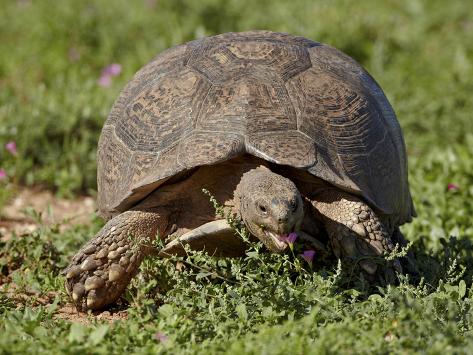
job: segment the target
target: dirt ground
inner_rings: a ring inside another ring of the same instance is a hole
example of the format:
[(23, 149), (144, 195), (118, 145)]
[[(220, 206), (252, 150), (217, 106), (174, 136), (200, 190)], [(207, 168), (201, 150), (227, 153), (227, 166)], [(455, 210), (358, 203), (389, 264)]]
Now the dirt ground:
[(37, 189), (25, 188), (21, 188), (16, 196), (2, 210), (0, 216), (0, 237), (9, 238), (14, 234), (19, 235), (29, 234), (39, 226), (36, 220), (25, 212), (26, 208), (31, 208), (38, 212), (41, 216), (42, 224), (60, 224), (60, 228), (64, 229), (73, 224), (86, 223), (95, 209), (95, 202), (93, 198), (88, 196), (76, 198), (72, 200), (68, 199), (57, 198), (49, 191)]
[[(90, 324), (92, 321), (97, 320), (105, 321), (111, 323), (118, 320), (127, 319), (128, 315), (126, 306), (122, 305), (113, 305), (110, 309), (102, 311), (97, 311), (90, 313), (78, 312), (72, 303), (68, 303), (58, 307), (54, 314), (54, 318), (82, 324)], [(33, 293), (18, 292), (14, 284), (10, 284), (7, 291), (5, 293), (10, 299), (15, 300), (20, 304), (28, 303), (29, 298), (34, 297), (34, 306), (47, 306), (52, 304), (59, 292), (50, 292), (41, 296)], [(0, 291), (2, 286), (0, 284)]]
[(111, 323), (118, 320), (122, 320), (127, 319), (128, 314), (126, 310), (119, 310), (121, 309), (99, 312), (95, 312), (91, 314), (79, 313), (72, 304), (66, 304), (68, 305), (59, 308), (55, 314), (55, 318), (62, 319), (72, 322), (83, 324), (88, 324), (95, 320), (105, 321)]
[[(25, 209), (31, 208), (41, 215), (41, 220), (43, 225), (54, 224), (59, 224), (61, 229), (63, 230), (75, 224), (84, 223), (88, 222), (95, 209), (95, 200), (91, 197), (80, 197), (72, 200), (59, 198), (56, 197), (49, 191), (27, 188), (21, 188), (16, 196), (2, 210), (0, 216), (0, 236), (4, 239), (10, 238), (14, 235), (21, 236), (30, 233), (39, 227), (39, 223), (25, 212)], [(91, 314), (79, 313), (71, 303), (58, 307), (55, 313), (55, 317), (69, 321), (84, 324), (89, 324), (93, 319), (111, 322), (127, 318), (127, 314), (126, 307), (121, 306), (116, 306), (112, 309), (101, 312), (95, 312)], [(33, 296), (38, 297), (35, 301), (42, 305), (52, 304), (58, 292), (50, 292), (49, 294), (41, 296), (20, 292), (19, 293), (14, 284), (10, 283), (6, 292), (12, 299), (17, 299), (20, 303), (24, 303), (25, 299)]]

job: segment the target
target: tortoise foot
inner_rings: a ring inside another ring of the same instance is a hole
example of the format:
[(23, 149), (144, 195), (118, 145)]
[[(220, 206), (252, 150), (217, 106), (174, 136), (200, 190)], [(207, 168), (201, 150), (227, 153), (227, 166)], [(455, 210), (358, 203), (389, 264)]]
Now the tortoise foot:
[(395, 272), (402, 272), (401, 264), (397, 259), (390, 261), (384, 259), (381, 263), (379, 257), (391, 252), (394, 248), (390, 234), (371, 208), (360, 199), (340, 191), (329, 191), (323, 194), (314, 202), (314, 206), (321, 215), (326, 227), (334, 253), (338, 258), (355, 260), (368, 275), (381, 275), (390, 283), (396, 282)]
[[(87, 243), (72, 259), (70, 264), (64, 271), (66, 278), (65, 288), (79, 311), (83, 311), (100, 309), (114, 302), (119, 298), (138, 271), (140, 265), (145, 256), (151, 252), (150, 245), (146, 243), (146, 237), (151, 237), (155, 235), (159, 218), (156, 214), (137, 211), (127, 211), (109, 221), (92, 240)], [(135, 239), (134, 234), (140, 237)]]
[(78, 309), (82, 311), (93, 310), (99, 309), (116, 301), (124, 291), (132, 278), (136, 273), (143, 258), (142, 253), (130, 250), (128, 245), (119, 246), (115, 241), (109, 244), (105, 243), (97, 245), (97, 237), (87, 244), (73, 259), (68, 267), (65, 271), (66, 281), (66, 289)]

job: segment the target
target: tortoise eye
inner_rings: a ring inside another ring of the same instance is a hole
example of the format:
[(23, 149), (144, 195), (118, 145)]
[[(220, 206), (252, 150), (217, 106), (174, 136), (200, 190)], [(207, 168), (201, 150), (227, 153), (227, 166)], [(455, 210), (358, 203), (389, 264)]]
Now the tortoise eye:
[(290, 203), (290, 207), (292, 211), (296, 211), (298, 207), (298, 201), (296, 200), (291, 200)]
[(267, 214), (267, 210), (265, 206), (261, 205), (258, 205), (259, 211), (264, 214)]

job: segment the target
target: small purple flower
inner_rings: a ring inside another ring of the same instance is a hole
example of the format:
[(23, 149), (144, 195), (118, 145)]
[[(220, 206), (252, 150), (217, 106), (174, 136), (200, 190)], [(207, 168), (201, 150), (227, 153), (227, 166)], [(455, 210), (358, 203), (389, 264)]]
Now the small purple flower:
[(120, 74), (122, 69), (121, 65), (117, 63), (113, 63), (103, 69), (100, 77), (97, 82), (100, 86), (104, 87), (108, 87), (110, 86), (112, 82), (112, 78), (119, 75)]
[(286, 243), (292, 248), (292, 247), (298, 236), (297, 235), (295, 232), (292, 232), (288, 235), (284, 235), (279, 237), (280, 240)]
[(102, 74), (103, 75), (107, 75), (113, 77), (118, 76), (121, 72), (122, 68), (120, 64), (116, 63), (113, 63), (103, 69)]
[(288, 244), (295, 244), (293, 243), (297, 240), (298, 236), (295, 232), (292, 232), (287, 236), (287, 240)]
[(163, 343), (167, 341), (168, 340), (168, 336), (161, 332), (156, 332), (154, 336), (155, 339), (159, 342)]
[(313, 250), (307, 250), (300, 254), (300, 256), (310, 264), (312, 264), (313, 259), (315, 255), (315, 251)]
[(14, 156), (17, 156), (17, 147), (15, 142), (13, 141), (11, 141), (5, 144), (5, 148), (6, 148), (8, 152)]
[(448, 183), (447, 187), (448, 191), (455, 191), (459, 190), (459, 186), (453, 183)]
[(111, 76), (107, 75), (102, 75), (98, 80), (97, 82), (99, 86), (104, 87), (109, 87), (111, 85), (112, 81), (112, 80)]
[(7, 174), (5, 170), (0, 168), (0, 180), (3, 180), (7, 178)]

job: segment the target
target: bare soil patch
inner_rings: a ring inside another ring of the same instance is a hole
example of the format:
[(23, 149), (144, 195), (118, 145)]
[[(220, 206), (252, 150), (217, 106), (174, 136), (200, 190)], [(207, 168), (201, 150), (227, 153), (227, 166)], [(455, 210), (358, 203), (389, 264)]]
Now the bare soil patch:
[[(123, 305), (115, 305), (110, 309), (102, 311), (97, 311), (89, 313), (79, 312), (72, 303), (66, 303), (68, 304), (58, 306), (54, 313), (54, 318), (82, 324), (89, 324), (96, 320), (105, 321), (109, 323), (120, 320), (125, 320), (128, 316), (127, 307)], [(16, 302), (18, 306), (28, 304), (33, 307), (42, 306), (47, 306), (53, 304), (54, 300), (58, 296), (59, 292), (49, 292), (46, 294), (40, 295), (33, 292), (19, 292), (13, 284), (9, 284), (9, 290), (4, 292), (10, 299)], [(0, 285), (0, 290), (2, 290)]]
[(33, 188), (21, 188), (8, 205), (3, 208), (0, 214), (0, 236), (6, 238), (10, 238), (13, 234), (22, 235), (30, 233), (39, 227), (38, 222), (26, 213), (26, 209), (31, 208), (35, 210), (41, 217), (42, 225), (50, 225), (59, 224), (62, 230), (66, 229), (74, 224), (87, 223), (95, 209), (95, 202), (93, 198), (89, 196), (80, 197), (73, 199), (67, 199), (59, 198), (49, 191)]
[(115, 321), (127, 319), (128, 315), (127, 311), (125, 309), (109, 310), (98, 312), (94, 312), (90, 314), (79, 312), (76, 309), (72, 304), (68, 304), (64, 306), (59, 308), (55, 313), (55, 318), (59, 319), (63, 319), (68, 321), (83, 324), (90, 324), (94, 320), (106, 321), (110, 323)]

